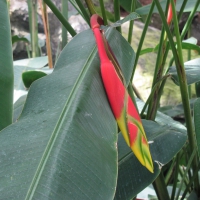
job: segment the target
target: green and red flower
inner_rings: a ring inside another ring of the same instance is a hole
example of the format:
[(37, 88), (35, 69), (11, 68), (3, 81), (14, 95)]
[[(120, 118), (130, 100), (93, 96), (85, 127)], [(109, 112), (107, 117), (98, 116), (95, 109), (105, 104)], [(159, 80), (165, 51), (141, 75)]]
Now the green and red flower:
[(110, 51), (109, 45), (107, 43), (100, 28), (103, 23), (102, 18), (95, 14), (91, 18), (91, 27), (93, 31), (95, 37), (101, 64), (101, 75), (110, 105), (119, 127), (127, 144), (132, 150), (139, 161), (143, 165), (151, 172), (153, 173), (153, 164), (147, 140), (141, 121), (140, 117), (134, 104), (131, 99), (125, 86), (123, 82), (122, 72), (119, 73), (119, 67), (115, 68), (115, 66), (112, 62), (108, 57), (106, 50), (106, 44), (107, 46), (107, 51)]

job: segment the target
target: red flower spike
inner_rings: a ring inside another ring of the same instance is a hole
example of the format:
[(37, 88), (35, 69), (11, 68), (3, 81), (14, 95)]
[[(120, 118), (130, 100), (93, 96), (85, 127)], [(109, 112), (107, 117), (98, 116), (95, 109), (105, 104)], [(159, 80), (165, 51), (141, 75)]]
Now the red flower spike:
[[(167, 22), (169, 26), (171, 22), (173, 17), (172, 6), (170, 2), (168, 10), (167, 21)], [(174, 1), (176, 5), (176, 0), (174, 0)]]
[(118, 66), (116, 70), (114, 65), (109, 59), (105, 49), (105, 45), (107, 45), (107, 50), (109, 50), (109, 46), (100, 29), (100, 25), (103, 25), (103, 20), (96, 14), (91, 17), (91, 25), (96, 41), (99, 55), (101, 64), (101, 75), (110, 105), (119, 127), (125, 140), (127, 144), (132, 150), (139, 161), (143, 165), (151, 172), (153, 173), (153, 164), (146, 136), (142, 125), (141, 120), (136, 108), (129, 95), (126, 88), (123, 83), (122, 73), (118, 71), (121, 69)]

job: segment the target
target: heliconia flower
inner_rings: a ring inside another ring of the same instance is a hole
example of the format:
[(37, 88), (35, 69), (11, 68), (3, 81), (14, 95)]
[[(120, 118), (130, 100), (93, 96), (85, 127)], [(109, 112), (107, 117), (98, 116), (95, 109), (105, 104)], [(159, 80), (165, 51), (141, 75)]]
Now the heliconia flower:
[[(173, 17), (172, 6), (170, 2), (168, 10), (167, 21), (167, 22), (169, 26), (171, 22)], [(176, 0), (173, 1), (176, 3)]]
[(149, 171), (153, 173), (153, 164), (150, 152), (148, 143), (143, 127), (140, 117), (136, 108), (130, 97), (121, 77), (123, 75), (118, 73), (119, 69), (116, 71), (115, 67), (108, 57), (105, 48), (105, 39), (100, 29), (100, 25), (102, 25), (104, 20), (96, 14), (94, 14), (91, 18), (90, 22), (96, 41), (99, 55), (101, 64), (100, 63), (101, 75), (106, 92), (111, 108), (119, 127), (126, 142), (142, 165), (144, 165)]

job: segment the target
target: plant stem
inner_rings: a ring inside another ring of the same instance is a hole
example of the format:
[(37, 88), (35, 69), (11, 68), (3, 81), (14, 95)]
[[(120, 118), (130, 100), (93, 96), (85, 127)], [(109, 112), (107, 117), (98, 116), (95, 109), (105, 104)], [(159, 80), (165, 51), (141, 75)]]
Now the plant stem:
[(159, 176), (158, 176), (156, 180), (158, 180), (153, 183), (153, 185), (159, 200), (170, 200), (170, 198), (166, 188), (166, 183), (165, 185), (164, 177), (162, 173), (162, 171)]
[[(166, 49), (167, 39), (165, 29), (163, 25), (162, 29), (159, 43), (159, 47), (157, 56), (156, 65), (154, 72), (152, 87), (153, 88), (155, 84), (163, 75), (164, 66), (165, 64), (164, 57)], [(154, 120), (156, 115), (159, 103), (160, 98), (158, 98), (162, 95), (159, 95), (159, 92), (160, 88), (158, 85), (156, 92), (155, 90), (154, 94), (152, 102), (151, 100), (148, 108), (147, 117), (149, 119)], [(169, 0), (168, 0), (166, 6), (165, 16), (166, 14), (167, 16), (169, 5)]]
[(88, 24), (90, 27), (90, 17), (88, 13), (80, 0), (75, 0), (78, 6), (82, 13), (85, 20)]
[(133, 91), (133, 87), (131, 83), (130, 82), (127, 88), (129, 94), (131, 99), (132, 99), (133, 102), (138, 112), (139, 113), (138, 109), (134, 95)]
[(196, 149), (194, 149), (188, 163), (184, 174), (181, 181), (178, 192), (177, 193), (176, 200), (178, 200), (181, 190), (183, 184), (186, 177), (187, 173), (190, 169), (191, 168), (191, 164), (196, 154)]
[(35, 0), (28, 0), (29, 18), (30, 16), (29, 21), (29, 23), (31, 39), (32, 56), (33, 57), (37, 57), (39, 56), (38, 39), (38, 31), (37, 14), (37, 1)]
[[(179, 63), (176, 63), (177, 71), (180, 82), (180, 86), (182, 97), (183, 104), (185, 113), (186, 125), (187, 125), (189, 142), (190, 148), (190, 154), (195, 148), (196, 150), (196, 140), (194, 136), (194, 129), (192, 121), (190, 106), (189, 101), (189, 96), (187, 88), (186, 74), (185, 74), (183, 57), (182, 52), (181, 38), (179, 32), (179, 28), (177, 18), (175, 14), (176, 14), (174, 2), (173, 0), (170, 0), (172, 5), (173, 14), (175, 15), (173, 19), (175, 31), (176, 38)], [(195, 158), (194, 167), (196, 170), (197, 164), (197, 156)]]
[(104, 25), (108, 25), (107, 19), (106, 15), (105, 8), (103, 0), (99, 0), (100, 5), (101, 9), (102, 17), (103, 17)]
[(46, 4), (42, 3), (42, 0), (39, 0), (41, 10), (42, 14), (43, 23), (44, 25), (44, 30), (46, 38), (46, 46), (48, 58), (48, 62), (49, 68), (53, 68), (52, 54), (51, 49), (50, 38), (49, 34), (48, 19), (48, 14), (46, 10)]
[(187, 22), (186, 22), (181, 34), (181, 40), (183, 40), (183, 39), (186, 35), (188, 30), (189, 30), (193, 19), (198, 7), (200, 3), (200, 1), (198, 0), (197, 0), (195, 5), (187, 20)]
[(173, 160), (170, 166), (170, 168), (169, 168), (165, 177), (165, 181), (166, 185), (168, 185), (173, 173), (174, 166), (176, 161), (176, 158), (173, 158)]
[[(189, 183), (186, 188), (183, 194), (182, 195), (181, 200), (184, 200), (187, 193), (189, 192), (190, 188), (192, 185), (195, 179), (197, 179), (198, 175), (198, 171), (200, 170), (196, 169), (196, 171), (194, 171), (192, 178), (191, 178)], [(198, 169), (200, 166), (200, 164), (198, 164)]]
[(151, 101), (154, 94), (158, 87), (159, 87), (160, 83), (161, 82), (165, 81), (170, 75), (169, 74), (164, 76), (159, 80), (158, 79), (157, 83), (155, 83), (155, 84), (151, 92), (151, 93), (148, 98), (142, 110), (140, 115), (143, 116), (144, 113), (150, 101)]
[[(90, 13), (90, 15), (96, 14), (95, 8), (93, 3), (92, 0), (85, 0), (86, 3)], [(64, 1), (65, 0), (63, 0), (63, 1)]]
[[(170, 45), (168, 41), (166, 44), (165, 51), (163, 57), (161, 66), (164, 66), (166, 62), (167, 57), (170, 49)], [(160, 89), (159, 87), (159, 92), (157, 98), (157, 102), (160, 102), (161, 94), (162, 96), (163, 90), (166, 82), (166, 78), (161, 84)], [(181, 6), (180, 11), (178, 15), (178, 20), (180, 20), (184, 9), (187, 2), (187, 0), (184, 0), (183, 4)], [(169, 65), (163, 74), (166, 75), (170, 66), (172, 66), (172, 64), (174, 60), (173, 57)]]
[[(68, 0), (62, 0), (62, 6), (61, 10), (62, 14), (67, 21), (68, 21)], [(62, 49), (64, 48), (68, 41), (67, 31), (66, 29), (62, 24)]]
[[(131, 20), (129, 24), (128, 40), (128, 41), (131, 45), (132, 39), (133, 27), (134, 21), (135, 20)], [(131, 7), (131, 12), (134, 12), (136, 8), (136, 1), (134, 0), (132, 0)]]
[[(119, 0), (114, 0), (114, 9), (115, 21), (121, 20), (120, 19), (120, 4)], [(116, 28), (121, 34), (121, 27), (120, 26)]]
[(132, 84), (133, 90), (137, 98), (140, 98), (138, 99), (142, 100), (142, 96), (140, 94), (138, 90), (134, 84)]
[(141, 37), (139, 42), (138, 47), (136, 54), (135, 61), (131, 77), (130, 81), (132, 82), (133, 80), (134, 75), (135, 71), (139, 58), (141, 49), (142, 49), (143, 41), (144, 43), (144, 38), (145, 38), (149, 23), (150, 23), (151, 17), (152, 14), (154, 9), (155, 4), (153, 1), (148, 15), (145, 23)]
[[(189, 97), (191, 100), (192, 94), (191, 89), (191, 85), (188, 86)], [(186, 52), (188, 53), (187, 57), (188, 55), (187, 60), (191, 60), (191, 50), (190, 49)], [(188, 31), (187, 38), (190, 38), (191, 36), (191, 25)], [(196, 83), (195, 82), (195, 84), (196, 84)]]
[(177, 186), (178, 173), (179, 165), (180, 157), (180, 153), (178, 153), (176, 157), (176, 164), (174, 177), (173, 182), (173, 187), (171, 196), (171, 200), (174, 200), (175, 195)]
[[(158, 10), (161, 17), (166, 30), (171, 47), (172, 51), (174, 55), (176, 66), (177, 71), (180, 82), (180, 88), (183, 106), (184, 108), (185, 119), (186, 123), (188, 136), (190, 149), (191, 154), (192, 150), (196, 148), (196, 141), (194, 135), (194, 128), (192, 122), (191, 112), (189, 102), (186, 77), (183, 61), (182, 54), (181, 43), (178, 25), (175, 8), (174, 3), (172, 0), (171, 1), (173, 13), (174, 28), (175, 28), (176, 37), (178, 52), (176, 50), (174, 42), (163, 12), (159, 2), (158, 0), (154, 0), (156, 4)], [(194, 172), (197, 169), (198, 165), (198, 158), (196, 155), (193, 164), (193, 168)], [(199, 187), (198, 179), (195, 183), (195, 190), (200, 192)]]
[(73, 38), (76, 34), (76, 33), (75, 31), (69, 23), (57, 8), (52, 2), (51, 0), (43, 0), (48, 6), (56, 16), (62, 24), (68, 31), (71, 35)]

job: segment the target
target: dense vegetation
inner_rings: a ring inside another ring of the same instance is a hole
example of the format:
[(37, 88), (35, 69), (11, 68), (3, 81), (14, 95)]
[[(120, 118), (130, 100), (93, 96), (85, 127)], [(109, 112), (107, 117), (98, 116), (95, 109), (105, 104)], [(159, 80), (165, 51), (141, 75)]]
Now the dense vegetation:
[[(197, 40), (189, 35), (191, 24), (195, 14), (199, 9), (199, 0), (165, 0), (161, 1), (155, 0), (149, 6), (143, 6), (135, 0), (113, 0), (114, 13), (107, 11), (102, 0), (96, 5), (90, 0), (83, 2), (79, 0), (69, 0), (72, 4), (90, 26), (90, 16), (95, 13), (102, 16), (105, 26), (101, 27), (123, 74), (125, 87), (139, 111), (149, 144), (154, 166), (154, 173), (150, 172), (143, 166), (139, 162), (131, 150), (126, 144), (119, 130), (108, 101), (100, 73), (100, 64), (96, 44), (92, 30), (89, 29), (78, 34), (68, 22), (67, 0), (62, 0), (62, 11), (58, 9), (51, 0), (27, 1), (29, 9), (30, 39), (11, 36), (7, 0), (0, 0), (0, 114), (0, 199), (123, 199), (135, 199), (136, 195), (152, 183), (158, 199), (166, 200), (171, 199), (200, 198), (200, 180), (198, 174), (200, 166), (199, 160), (200, 146), (200, 86), (200, 58), (191, 59), (191, 51), (200, 52)], [(140, 98), (139, 91), (134, 85), (133, 80), (138, 61), (141, 55), (156, 52), (157, 58), (151, 65), (154, 70), (153, 81), (148, 99), (144, 103)], [(47, 5), (62, 23), (62, 51), (53, 65), (48, 25)], [(142, 48), (153, 12), (159, 13), (163, 23), (158, 45), (153, 48)], [(180, 105), (171, 105), (167, 107), (160, 107), (160, 102), (167, 79), (172, 79), (179, 87), (182, 100)], [(42, 11), (46, 40), (47, 56), (41, 58), (40, 49), (38, 45), (37, 22), (37, 5)], [(25, 66), (22, 61), (12, 62), (12, 42), (23, 41), (27, 43), (28, 62)], [(137, 49), (133, 50), (130, 44), (134, 35), (133, 23), (136, 19), (144, 22), (144, 28)], [(181, 33), (179, 29), (179, 22), (184, 11), (191, 12)], [(13, 93), (20, 90), (28, 91), (27, 95), (21, 96), (13, 106)], [(129, 24), (129, 30), (127, 39), (122, 34), (121, 25), (128, 20)], [(124, 8), (128, 14), (124, 19), (120, 20), (120, 7)], [(174, 120), (175, 116), (181, 116), (185, 120), (181, 123)], [(187, 50), (188, 54), (187, 60), (183, 55), (183, 49)], [(74, 38), (70, 41), (67, 40), (67, 32)], [(191, 88), (195, 88), (195, 93), (191, 99)]]

